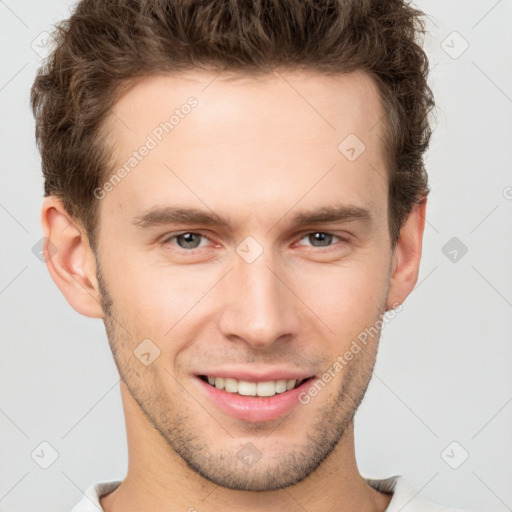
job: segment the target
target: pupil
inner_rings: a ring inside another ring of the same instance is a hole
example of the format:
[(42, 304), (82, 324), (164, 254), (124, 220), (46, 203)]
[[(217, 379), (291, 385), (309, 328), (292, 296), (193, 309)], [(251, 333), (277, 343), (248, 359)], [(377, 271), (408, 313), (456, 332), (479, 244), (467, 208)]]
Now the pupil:
[[(179, 235), (177, 239), (180, 240), (180, 239), (184, 240), (184, 244), (179, 243), (180, 246), (184, 248), (196, 248), (199, 244), (198, 242), (199, 238), (193, 233), (184, 233), (186, 234)], [(196, 237), (196, 240), (194, 240), (194, 237)]]
[(309, 235), (310, 243), (311, 241), (313, 245), (316, 245), (312, 242), (320, 242), (319, 246), (329, 246), (332, 241), (332, 235), (320, 232), (318, 232)]

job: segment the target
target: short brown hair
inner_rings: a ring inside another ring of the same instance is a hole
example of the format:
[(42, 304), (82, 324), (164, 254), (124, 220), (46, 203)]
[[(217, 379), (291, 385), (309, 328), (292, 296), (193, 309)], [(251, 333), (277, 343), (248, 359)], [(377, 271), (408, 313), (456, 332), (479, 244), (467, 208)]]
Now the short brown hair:
[(428, 180), (423, 161), (423, 154), (428, 146), (431, 134), (428, 115), (434, 106), (433, 94), (427, 84), (428, 60), (416, 37), (425, 33), (423, 13), (400, 0), (83, 0), (78, 3), (72, 16), (58, 24), (53, 35), (57, 46), (40, 69), (31, 90), (31, 104), (36, 120), (36, 139), (41, 153), (46, 195), (55, 195), (61, 199), (67, 211), (84, 226), (94, 248), (97, 231), (98, 200), (93, 193), (111, 171), (109, 153), (101, 132), (117, 98), (134, 80), (151, 74), (176, 73), (193, 69), (247, 73), (270, 73), (275, 69), (308, 70), (331, 74), (361, 71), (369, 73), (376, 82), (385, 111), (384, 136), (388, 181), (389, 226), (392, 245), (396, 245), (402, 224), (412, 207), (429, 194)]

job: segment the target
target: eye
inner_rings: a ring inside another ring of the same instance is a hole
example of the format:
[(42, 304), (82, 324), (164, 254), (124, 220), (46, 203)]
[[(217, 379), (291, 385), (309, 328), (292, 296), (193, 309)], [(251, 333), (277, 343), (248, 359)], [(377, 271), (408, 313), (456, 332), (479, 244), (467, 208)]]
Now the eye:
[(310, 232), (304, 236), (301, 240), (307, 239), (311, 246), (316, 247), (328, 247), (332, 245), (336, 240), (343, 241), (342, 237), (326, 232)]
[(169, 243), (172, 245), (176, 245), (182, 249), (195, 249), (201, 247), (201, 241), (208, 239), (203, 235), (198, 233), (192, 232), (186, 232), (178, 234), (172, 235), (164, 239), (163, 242), (165, 244)]
[[(206, 236), (200, 233), (192, 232), (183, 232), (167, 236), (162, 242), (164, 245), (169, 244), (184, 250), (192, 250), (206, 246), (209, 240)], [(332, 246), (337, 242), (346, 240), (337, 235), (327, 232), (316, 231), (305, 234), (300, 240), (307, 240), (307, 245), (314, 247), (328, 247)]]

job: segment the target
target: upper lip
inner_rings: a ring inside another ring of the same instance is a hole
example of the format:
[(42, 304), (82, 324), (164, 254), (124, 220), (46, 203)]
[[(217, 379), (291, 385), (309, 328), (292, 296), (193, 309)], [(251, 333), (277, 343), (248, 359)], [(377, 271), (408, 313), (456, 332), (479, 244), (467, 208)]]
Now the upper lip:
[(305, 373), (300, 371), (287, 369), (254, 370), (244, 369), (225, 369), (206, 370), (196, 374), (199, 376), (204, 376), (230, 378), (253, 382), (260, 382), (296, 379), (298, 381), (313, 377), (313, 373)]

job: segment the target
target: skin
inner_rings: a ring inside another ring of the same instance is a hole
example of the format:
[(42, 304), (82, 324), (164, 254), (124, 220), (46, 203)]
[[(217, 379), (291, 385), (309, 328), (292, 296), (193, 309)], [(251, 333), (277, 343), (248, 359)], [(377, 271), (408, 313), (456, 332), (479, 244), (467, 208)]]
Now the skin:
[[(380, 315), (404, 301), (417, 281), (421, 252), (426, 200), (414, 207), (403, 225), (399, 242), (392, 250), (388, 228), (387, 187), (383, 148), (383, 111), (373, 79), (361, 73), (328, 77), (311, 72), (283, 72), (263, 77), (231, 78), (199, 71), (181, 75), (144, 77), (116, 102), (107, 124), (116, 165), (121, 166), (155, 128), (192, 95), (200, 102), (135, 168), (100, 201), (97, 254), (92, 251), (83, 227), (65, 211), (57, 197), (46, 197), (42, 212), (43, 232), (58, 250), (47, 262), (49, 272), (72, 307), (83, 315), (104, 319), (110, 345), (120, 374), (129, 452), (128, 475), (117, 489), (100, 500), (107, 512), (199, 510), (205, 512), (220, 510), (255, 511), (385, 510), (391, 497), (371, 489), (359, 473), (354, 452), (353, 416), (368, 386), (380, 337), (376, 336), (306, 405), (298, 405), (285, 417), (265, 422), (242, 421), (220, 411), (199, 386), (196, 375), (219, 368), (293, 368), (318, 377), (329, 368), (359, 334), (380, 319)], [(171, 205), (198, 209), (227, 217), (228, 227), (178, 223), (139, 227), (132, 222), (149, 209)], [(290, 221), (295, 214), (335, 204), (358, 206), (370, 212), (370, 222), (351, 219), (293, 227)], [(366, 150), (352, 163), (337, 148), (351, 132), (364, 142)], [(146, 338), (161, 350), (159, 357), (146, 367), (132, 352)], [(249, 264), (235, 250), (248, 235), (255, 239), (264, 252)], [(249, 442), (258, 449), (261, 459), (250, 467), (241, 463), (236, 453)], [(199, 248), (189, 249), (183, 238), (169, 237), (185, 232), (198, 233)], [(336, 235), (319, 243), (311, 233), (328, 233)]]

